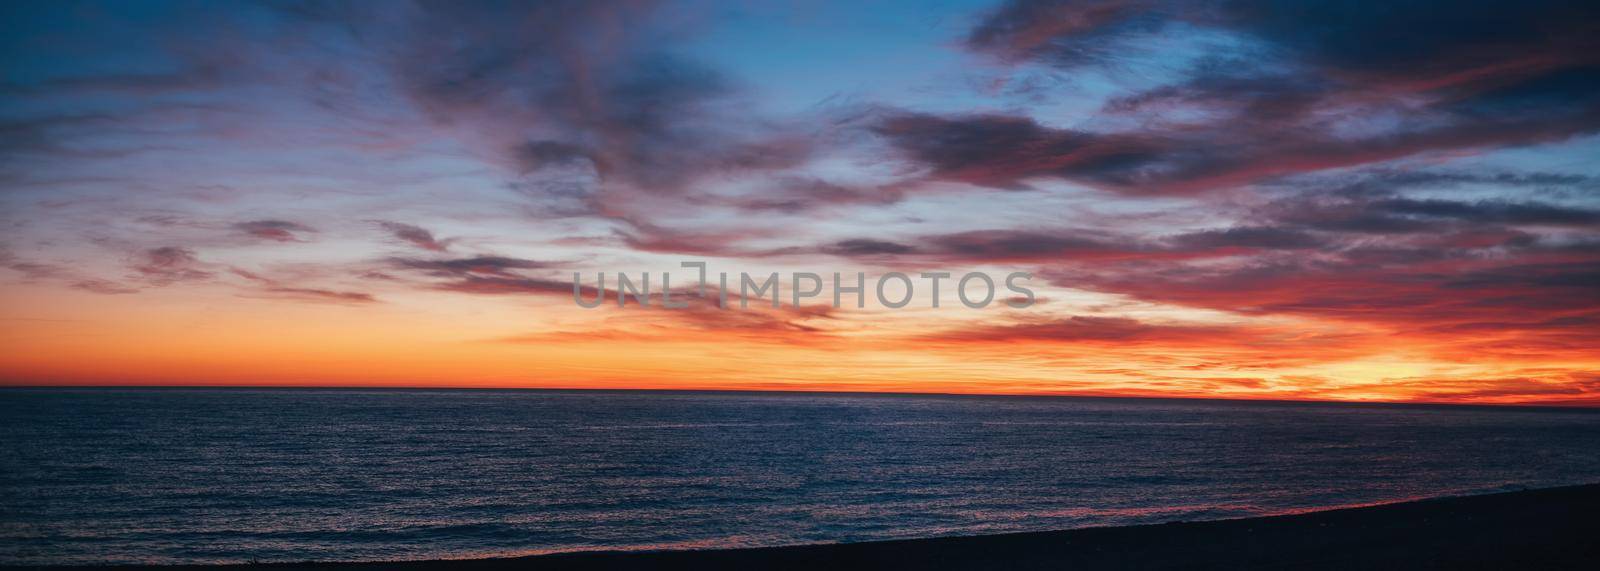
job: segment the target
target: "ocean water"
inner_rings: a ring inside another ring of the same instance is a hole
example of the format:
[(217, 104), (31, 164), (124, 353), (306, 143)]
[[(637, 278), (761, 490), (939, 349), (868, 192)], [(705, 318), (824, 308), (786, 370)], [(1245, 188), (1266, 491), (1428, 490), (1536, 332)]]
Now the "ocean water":
[(1242, 517), (1411, 499), (1600, 481), (1600, 414), (1595, 411), (1058, 398), (545, 391), (57, 389), (0, 389), (0, 563), (167, 563), (454, 558), (602, 549), (698, 548), (859, 541)]

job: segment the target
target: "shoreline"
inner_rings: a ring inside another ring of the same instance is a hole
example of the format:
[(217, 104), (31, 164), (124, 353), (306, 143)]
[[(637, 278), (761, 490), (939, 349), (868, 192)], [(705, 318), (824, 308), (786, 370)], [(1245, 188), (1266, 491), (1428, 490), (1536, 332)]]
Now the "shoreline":
[(1600, 513), (1600, 483), (1575, 486), (1434, 499), (1252, 518), (972, 536), (753, 548), (661, 551), (586, 551), (504, 558), (383, 562), (274, 563), (218, 565), (85, 566), (7, 567), (16, 569), (221, 570), (299, 570), (352, 571), (379, 569), (426, 571), (450, 569), (492, 570), (699, 569), (937, 568), (942, 569), (1448, 569), (1578, 569), (1600, 564), (1600, 544), (1591, 533), (1593, 514)]

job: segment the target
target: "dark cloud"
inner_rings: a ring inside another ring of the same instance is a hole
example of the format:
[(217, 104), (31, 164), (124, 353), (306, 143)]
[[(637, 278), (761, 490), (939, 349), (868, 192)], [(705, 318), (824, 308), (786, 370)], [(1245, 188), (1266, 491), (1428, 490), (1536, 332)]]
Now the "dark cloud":
[(260, 285), (258, 289), (251, 290), (248, 295), (264, 297), (294, 299), (309, 301), (354, 304), (365, 304), (379, 302), (373, 295), (361, 292), (343, 291), (283, 284), (279, 279), (271, 278), (242, 268), (229, 268), (230, 273)]
[(1483, 201), (1465, 202), (1436, 199), (1421, 200), (1397, 198), (1374, 202), (1369, 206), (1374, 210), (1395, 215), (1459, 220), (1464, 222), (1514, 225), (1591, 226), (1600, 224), (1600, 210), (1589, 209), (1534, 202)]
[[(1189, 264), (1128, 265), (1095, 268), (1083, 267), (1046, 272), (1046, 277), (1060, 285), (1116, 293), (1143, 300), (1249, 314), (1298, 316), (1386, 327), (1464, 351), (1467, 346), (1481, 354), (1473, 356), (1575, 351), (1598, 340), (1596, 329), (1572, 326), (1573, 319), (1586, 319), (1600, 310), (1600, 291), (1592, 286), (1600, 279), (1600, 257), (1566, 254), (1551, 250), (1537, 255), (1564, 259), (1559, 262), (1532, 263), (1476, 257), (1391, 261), (1381, 264), (1357, 260), (1286, 258), (1207, 267)], [(1460, 335), (1461, 328), (1516, 321), (1523, 325), (1513, 328), (1499, 328), (1483, 343)]]
[(1537, 301), (1543, 303), (1558, 300), (1574, 301), (1573, 308), (1592, 307), (1600, 303), (1600, 288), (1595, 287), (1600, 281), (1600, 259), (1591, 261), (1536, 264), (1512, 264), (1467, 272), (1451, 276), (1443, 282), (1442, 287), (1457, 290), (1497, 291), (1519, 292), (1533, 290), (1551, 293), (1561, 291), (1569, 294)]
[(1324, 203), (1320, 204), (1303, 204), (1281, 205), (1285, 210), (1279, 219), (1285, 222), (1321, 230), (1354, 233), (1379, 234), (1400, 234), (1433, 231), (1441, 228), (1437, 221), (1394, 215), (1378, 209), (1374, 209), (1363, 203)]
[(94, 293), (110, 295), (138, 293), (140, 290), (122, 285), (111, 281), (95, 279), (87, 279), (73, 282), (70, 287), (77, 289)]
[[(1511, 146), (1550, 141), (1600, 129), (1600, 106), (1594, 115), (1537, 117), (1526, 120), (1503, 116), (1474, 119), (1419, 120), (1417, 126), (1401, 125), (1394, 132), (1368, 138), (1336, 137), (1334, 125), (1318, 124), (1324, 117), (1308, 110), (1303, 117), (1286, 121), (1248, 108), (1215, 123), (1138, 131), (1101, 133), (1044, 127), (1030, 118), (989, 115), (944, 117), (921, 114), (892, 114), (881, 119), (872, 128), (915, 164), (927, 169), (927, 177), (1003, 189), (1027, 189), (1026, 180), (1037, 178), (1063, 179), (1125, 194), (1174, 194), (1244, 185), (1286, 176), (1382, 162), (1429, 152), (1493, 146)], [(1218, 93), (1218, 99), (1233, 99), (1236, 94)]]
[(1286, 2), (1271, 0), (1233, 0), (1218, 2), (1186, 2), (1166, 0), (1113, 0), (1082, 2), (1065, 0), (1012, 0), (993, 12), (971, 32), (966, 41), (971, 48), (1013, 59), (1030, 59), (1063, 66), (1095, 63), (1116, 55), (1102, 49), (1119, 38), (1159, 29), (1167, 22), (1232, 31), (1279, 48), (1296, 60), (1313, 66), (1377, 75), (1425, 77), (1455, 74), (1464, 69), (1481, 70), (1510, 62), (1524, 63), (1526, 68), (1594, 59), (1596, 41), (1591, 31), (1598, 10), (1591, 4), (1561, 0), (1533, 0), (1511, 8), (1492, 2), (1464, 2), (1444, 6), (1429, 0), (1403, 0), (1382, 3), (1321, 0)]
[[(1012, 314), (1003, 319), (919, 335), (915, 340), (953, 350), (990, 345), (1004, 346), (1037, 358), (1065, 362), (1111, 350), (1125, 351), (1132, 355), (1148, 349), (1163, 354), (1193, 350), (1214, 351), (1223, 346), (1228, 355), (1226, 363), (1193, 362), (1183, 368), (1198, 371), (1213, 369), (1272, 369), (1371, 355), (1374, 337), (1302, 330), (1286, 330), (1267, 326), (1224, 323), (1160, 322), (1105, 316), (1030, 317), (1025, 314)], [(1174, 377), (1137, 369), (1078, 368), (1079, 372), (1133, 377), (1184, 386), (1222, 384), (1236, 387), (1263, 388), (1267, 382), (1257, 377)]]
[[(767, 300), (749, 298), (749, 307), (740, 309), (746, 299), (736, 294), (728, 294), (728, 308), (720, 307), (717, 296), (698, 297), (695, 287), (673, 288), (671, 295), (673, 303), (682, 307), (666, 308), (661, 291), (651, 291), (648, 308), (640, 307), (633, 296), (628, 297), (628, 309), (608, 317), (604, 328), (572, 332), (543, 333), (514, 337), (502, 341), (521, 343), (557, 343), (578, 338), (586, 339), (609, 338), (684, 340), (688, 335), (711, 334), (722, 340), (801, 345), (834, 340), (825, 324), (835, 317), (836, 310), (829, 305), (797, 306), (786, 304), (774, 309)], [(481, 283), (472, 288), (451, 290), (493, 294), (523, 293), (572, 295), (572, 285), (568, 283), (539, 283), (535, 280), (530, 283)], [(609, 288), (601, 310), (616, 309), (616, 290)], [(594, 288), (585, 284), (581, 292), (585, 299), (592, 299), (600, 293)]]
[(1600, 327), (1600, 314), (1588, 314), (1567, 316), (1545, 319), (1524, 319), (1518, 320), (1511, 316), (1507, 319), (1494, 321), (1482, 321), (1446, 324), (1431, 328), (1432, 331), (1444, 333), (1521, 331), (1532, 330), (1558, 330), (1567, 329), (1577, 331), (1593, 330)]
[(1156, 343), (1168, 346), (1185, 342), (1199, 344), (1213, 343), (1219, 338), (1237, 338), (1243, 332), (1237, 328), (1225, 326), (1161, 325), (1146, 323), (1133, 319), (1117, 317), (1073, 316), (1060, 319), (1036, 320), (1010, 324), (981, 326), (932, 334), (927, 338), (942, 341), (1016, 342), (1021, 341), (1050, 341), (1080, 343), (1108, 343), (1122, 345), (1133, 343)]
[[(751, 298), (747, 309), (725, 309), (719, 306), (719, 298), (714, 295), (700, 297), (697, 286), (674, 287), (670, 295), (674, 304), (685, 304), (677, 308), (665, 308), (666, 297), (660, 289), (660, 276), (656, 274), (648, 299), (648, 308), (642, 307), (632, 295), (626, 303), (630, 311), (614, 318), (606, 331), (581, 333), (587, 337), (610, 335), (617, 324), (628, 323), (626, 331), (634, 336), (656, 333), (677, 337), (686, 329), (732, 334), (753, 340), (789, 343), (805, 341), (785, 334), (823, 334), (810, 321), (831, 318), (834, 309), (826, 305), (798, 307), (786, 304), (777, 308), (771, 307), (769, 300)], [(453, 279), (425, 284), (428, 289), (474, 295), (509, 296), (525, 295), (567, 297), (576, 294), (589, 301), (605, 296), (601, 308), (617, 308), (618, 291), (615, 273), (603, 278), (585, 274), (577, 285), (570, 281), (521, 275), (507, 270), (505, 264), (496, 265), (494, 270), (482, 270), (481, 260), (507, 260), (503, 258), (479, 258), (474, 261), (448, 265), (457, 272), (445, 275), (430, 269), (429, 274)], [(536, 342), (558, 340), (565, 334), (552, 335), (530, 335), (505, 340), (512, 342)], [(745, 298), (731, 293), (726, 296), (729, 308), (743, 307)]]
[(95, 76), (61, 77), (26, 82), (0, 83), (0, 95), (23, 97), (52, 97), (106, 94), (139, 97), (220, 87), (224, 69), (220, 61), (196, 62), (195, 68), (165, 73), (115, 73)]
[(1252, 248), (1286, 250), (1315, 249), (1326, 245), (1326, 241), (1303, 231), (1276, 227), (1236, 227), (1223, 230), (1213, 230), (1184, 234), (1172, 237), (1168, 240), (1180, 249)]
[(0, 265), (6, 268), (22, 274), (25, 279), (32, 280), (59, 278), (65, 276), (70, 273), (67, 269), (57, 265), (19, 260), (14, 258), (0, 258)]
[(530, 141), (516, 146), (513, 150), (514, 158), (527, 171), (536, 171), (551, 167), (571, 165), (575, 163), (581, 163), (603, 172), (606, 168), (589, 149), (573, 144), (556, 141)]
[[(662, 43), (671, 33), (663, 27), (673, 13), (646, 3), (558, 1), (515, 5), (472, 3), (425, 4), (416, 16), (397, 65), (399, 81), (410, 95), (439, 122), (474, 125), (486, 143), (498, 146), (512, 169), (539, 180), (521, 186), (527, 192), (582, 196), (583, 207), (595, 213), (608, 210), (597, 193), (676, 193), (694, 180), (722, 173), (783, 168), (797, 164), (811, 154), (807, 138), (775, 129), (751, 119), (740, 105), (737, 88), (719, 73), (670, 53)], [(552, 186), (545, 183), (559, 174), (568, 182)]]
[(232, 228), (257, 238), (281, 242), (289, 242), (302, 241), (296, 233), (312, 233), (317, 231), (299, 223), (281, 220), (257, 220), (234, 224)]
[(969, 260), (1005, 261), (1010, 260), (1090, 258), (1113, 256), (1123, 256), (1137, 250), (1139, 246), (1118, 245), (1096, 236), (1077, 235), (1072, 233), (1005, 230), (967, 232), (927, 237), (923, 239), (944, 253)]
[(969, 33), (966, 44), (975, 50), (995, 54), (1012, 61), (1036, 59), (1063, 66), (1104, 61), (1114, 56), (1113, 40), (1123, 35), (1156, 29), (1161, 21), (1158, 3), (1139, 0), (1104, 0), (1077, 2), (1012, 1), (1006, 3), (992, 13)]
[(359, 304), (374, 303), (378, 301), (373, 295), (367, 293), (329, 290), (310, 288), (284, 287), (269, 287), (261, 290), (265, 293), (277, 297), (284, 297), (315, 301), (320, 301), (340, 303), (355, 303)]
[(849, 257), (854, 257), (878, 255), (892, 255), (907, 254), (917, 251), (911, 246), (899, 243), (870, 239), (850, 239), (837, 242), (823, 249), (826, 253)]
[(1176, 260), (1235, 255), (1250, 251), (1289, 251), (1334, 248), (1330, 241), (1307, 232), (1290, 228), (1244, 226), (1186, 233), (1157, 238), (1068, 230), (989, 230), (918, 236), (907, 244), (866, 239), (845, 240), (821, 247), (820, 252), (843, 257), (860, 258), (893, 257), (916, 262), (962, 264), (1008, 262), (1019, 263), (1144, 261)]
[(1487, 228), (1497, 226), (1538, 226), (1592, 228), (1600, 224), (1600, 211), (1581, 207), (1533, 201), (1484, 200), (1468, 201), (1441, 199), (1417, 199), (1392, 196), (1345, 198), (1326, 198), (1311, 194), (1279, 201), (1262, 209), (1257, 214), (1283, 224), (1297, 225), (1312, 229), (1340, 232), (1374, 234), (1397, 234), (1445, 231), (1464, 228)]
[[(1219, 3), (1211, 16), (1223, 27), (1247, 33), (1292, 51), (1299, 59), (1315, 65), (1376, 75), (1429, 78), (1457, 74), (1465, 70), (1519, 74), (1544, 72), (1540, 67), (1555, 66), (1594, 59), (1597, 42), (1591, 26), (1600, 12), (1592, 3), (1557, 0), (1533, 0), (1510, 7), (1495, 2), (1460, 2), (1444, 6), (1432, 1), (1412, 0), (1378, 3), (1330, 1), (1296, 2), (1254, 0)], [(1495, 68), (1514, 63), (1533, 69), (1501, 70)]]
[(513, 270), (545, 269), (551, 266), (545, 262), (497, 256), (479, 256), (475, 257), (435, 260), (408, 258), (391, 258), (388, 263), (395, 268), (422, 271), (436, 277), (457, 277), (488, 276), (506, 278), (515, 277)]
[[(468, 275), (456, 280), (433, 285), (433, 289), (474, 294), (497, 295), (532, 294), (539, 295), (573, 295), (575, 285), (569, 281), (563, 281), (522, 277), (500, 276), (482, 276)], [(598, 293), (595, 288), (583, 285), (580, 291), (586, 299), (590, 299)]]
[(201, 269), (204, 265), (191, 249), (169, 246), (150, 249), (138, 255), (131, 267), (141, 279), (153, 285), (162, 286), (180, 282), (208, 280), (213, 277), (212, 272)]
[(1181, 193), (1249, 184), (1277, 177), (1380, 162), (1433, 152), (1534, 144), (1600, 130), (1600, 36), (1591, 29), (1600, 11), (1580, 3), (1536, 2), (1511, 9), (1482, 2), (1444, 8), (1434, 2), (1295, 2), (1251, 1), (1200, 3), (1132, 0), (1099, 2), (1012, 1), (993, 13), (968, 38), (969, 47), (1011, 60), (1032, 60), (1065, 67), (1089, 65), (1117, 66), (1122, 41), (1175, 24), (1226, 31), (1271, 46), (1243, 56), (1218, 55), (1202, 59), (1186, 79), (1113, 99), (1104, 112), (1138, 119), (1142, 126), (1129, 131), (1091, 132), (1043, 127), (1024, 117), (900, 115), (883, 119), (875, 130), (929, 171), (930, 177), (1009, 189), (1032, 177), (1062, 178), (1125, 193)]
[[(390, 268), (421, 273), (432, 278), (442, 278), (446, 281), (434, 281), (424, 284), (429, 289), (486, 295), (513, 295), (522, 294), (545, 295), (571, 295), (574, 287), (571, 282), (524, 275), (523, 270), (549, 270), (552, 264), (545, 262), (498, 256), (479, 256), (475, 257), (433, 260), (409, 258), (391, 258), (385, 261)], [(580, 289), (588, 298), (596, 294), (594, 287), (585, 286)], [(384, 279), (394, 279), (386, 274)]]
[(378, 224), (396, 238), (424, 250), (439, 252), (447, 252), (449, 240), (441, 241), (436, 239), (430, 231), (420, 227), (402, 223), (386, 221), (379, 221)]
[(30, 162), (43, 158), (90, 159), (120, 157), (132, 152), (124, 149), (109, 149), (102, 146), (90, 148), (75, 142), (89, 134), (102, 132), (118, 126), (128, 118), (124, 115), (100, 112), (79, 112), (17, 117), (0, 118), (0, 174), (7, 179), (25, 180)]
[(1308, 175), (1279, 181), (1275, 186), (1347, 198), (1381, 198), (1420, 188), (1453, 189), (1468, 185), (1490, 185), (1494, 187), (1523, 190), (1595, 188), (1596, 181), (1591, 177), (1569, 173), (1438, 170), (1368, 168), (1358, 172), (1343, 172), (1332, 175)]
[(874, 132), (888, 140), (917, 163), (930, 169), (932, 177), (998, 188), (1022, 189), (1026, 179), (1038, 177), (1057, 177), (1099, 182), (1114, 185), (1127, 185), (1157, 174), (1145, 170), (1159, 160), (1171, 146), (1165, 142), (1133, 136), (1103, 135), (1046, 127), (1029, 118), (994, 115), (946, 117), (927, 114), (901, 113), (884, 116), (873, 127)]
[(749, 255), (754, 253), (740, 246), (740, 241), (759, 235), (755, 231), (735, 229), (714, 231), (696, 230), (683, 230), (656, 225), (640, 217), (629, 216), (618, 218), (629, 226), (625, 229), (617, 229), (616, 234), (629, 248), (641, 251), (665, 253), (685, 253), (720, 256)]
[(78, 290), (107, 295), (136, 293), (141, 290), (108, 280), (83, 276), (72, 268), (54, 264), (31, 262), (19, 259), (5, 249), (0, 248), (0, 267), (22, 274), (23, 280), (30, 282), (53, 281), (66, 283), (68, 287)]
[(772, 185), (762, 188), (760, 192), (728, 198), (718, 197), (709, 199), (714, 203), (726, 203), (744, 211), (767, 211), (794, 214), (806, 213), (836, 207), (864, 206), (893, 204), (904, 197), (902, 190), (890, 188), (864, 188), (839, 185), (812, 178), (792, 177), (779, 177)]
[[(1600, 390), (1593, 377), (1582, 373), (1553, 373), (1548, 370), (1526, 370), (1529, 376), (1515, 377), (1486, 377), (1474, 376), (1435, 378), (1425, 377), (1410, 377), (1389, 379), (1384, 382), (1384, 389), (1412, 395), (1409, 400), (1459, 403), (1476, 401), (1501, 402), (1508, 398), (1554, 405), (1567, 404), (1589, 405)], [(1331, 388), (1325, 394), (1338, 397), (1341, 388)], [(1366, 387), (1349, 387), (1350, 391), (1371, 390)], [(1572, 397), (1567, 399), (1550, 397)]]

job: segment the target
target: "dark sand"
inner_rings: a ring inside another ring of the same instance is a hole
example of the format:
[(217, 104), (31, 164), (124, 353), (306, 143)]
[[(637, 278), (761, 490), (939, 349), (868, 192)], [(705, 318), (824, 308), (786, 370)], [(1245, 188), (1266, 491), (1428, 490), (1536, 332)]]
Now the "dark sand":
[(1600, 513), (1600, 484), (1583, 486), (1431, 500), (1292, 515), (1233, 520), (966, 537), (769, 548), (657, 552), (587, 552), (500, 559), (390, 563), (277, 564), (268, 565), (148, 567), (144, 569), (232, 569), (356, 571), (371, 569), (432, 570), (711, 569), (1208, 569), (1600, 569), (1600, 526), (1592, 522)]

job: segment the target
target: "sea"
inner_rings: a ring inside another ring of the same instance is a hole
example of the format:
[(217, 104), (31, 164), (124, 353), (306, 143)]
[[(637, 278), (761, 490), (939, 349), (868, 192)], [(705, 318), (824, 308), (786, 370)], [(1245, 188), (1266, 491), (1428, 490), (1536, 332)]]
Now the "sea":
[(1600, 482), (1600, 411), (1577, 409), (1043, 397), (632, 391), (0, 388), (0, 564), (217, 563), (475, 558), (593, 550), (697, 549), (868, 541), (1238, 518), (1429, 498)]

